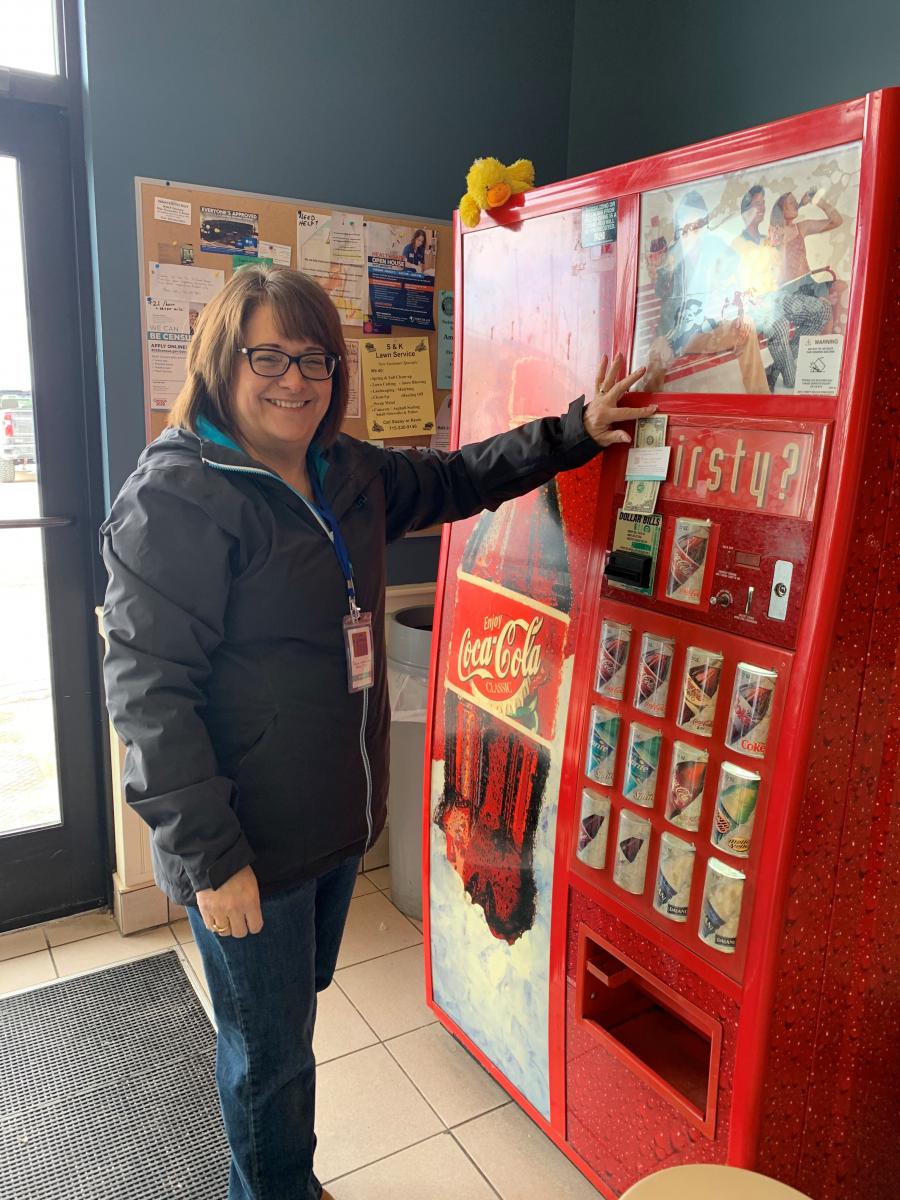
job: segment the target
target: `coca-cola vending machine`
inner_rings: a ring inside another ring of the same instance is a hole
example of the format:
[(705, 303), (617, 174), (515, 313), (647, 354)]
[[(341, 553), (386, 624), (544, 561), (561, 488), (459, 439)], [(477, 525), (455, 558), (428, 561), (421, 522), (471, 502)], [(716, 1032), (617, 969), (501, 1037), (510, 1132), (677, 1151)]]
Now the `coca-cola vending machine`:
[(633, 428), (633, 448), (617, 447), (532, 494), (444, 531), (427, 740), (425, 945), (428, 1000), (437, 1015), (608, 1198), (654, 1171), (691, 1162), (727, 1163), (768, 1173), (821, 1200), (896, 1196), (900, 1148), (891, 1110), (900, 1082), (900, 812), (897, 805), (899, 585), (897, 421), (900, 390), (900, 89), (536, 190), (457, 237), (454, 439), (461, 444), (565, 408), (573, 396), (591, 392), (601, 353), (620, 350), (633, 367), (644, 364), (658, 412)]

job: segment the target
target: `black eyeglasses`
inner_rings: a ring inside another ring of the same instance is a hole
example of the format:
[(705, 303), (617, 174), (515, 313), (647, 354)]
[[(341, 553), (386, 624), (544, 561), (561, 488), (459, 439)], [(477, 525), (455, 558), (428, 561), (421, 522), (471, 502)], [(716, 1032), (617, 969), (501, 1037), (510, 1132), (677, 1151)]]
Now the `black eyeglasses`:
[(332, 376), (340, 359), (339, 355), (321, 351), (311, 351), (293, 356), (281, 351), (264, 347), (240, 348), (239, 352), (247, 357), (251, 370), (259, 376), (273, 378), (285, 375), (292, 363), (296, 363), (302, 376), (308, 380), (317, 381), (326, 380)]

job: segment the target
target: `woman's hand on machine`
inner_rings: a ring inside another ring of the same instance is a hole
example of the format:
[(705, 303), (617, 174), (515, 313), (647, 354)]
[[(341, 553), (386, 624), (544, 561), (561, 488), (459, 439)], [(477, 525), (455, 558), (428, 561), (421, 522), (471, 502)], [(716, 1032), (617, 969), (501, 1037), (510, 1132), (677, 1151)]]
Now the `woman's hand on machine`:
[(245, 937), (249, 933), (254, 934), (259, 933), (263, 926), (258, 883), (252, 867), (247, 865), (233, 875), (218, 888), (197, 890), (196, 897), (199, 911), (206, 927), (219, 936)]
[(594, 397), (585, 407), (583, 417), (585, 430), (601, 447), (630, 442), (631, 438), (625, 431), (612, 428), (617, 423), (634, 420), (651, 415), (657, 410), (656, 404), (638, 408), (618, 407), (619, 402), (644, 375), (646, 366), (620, 378), (625, 363), (621, 354), (617, 354), (610, 364), (607, 354), (602, 356), (598, 372)]

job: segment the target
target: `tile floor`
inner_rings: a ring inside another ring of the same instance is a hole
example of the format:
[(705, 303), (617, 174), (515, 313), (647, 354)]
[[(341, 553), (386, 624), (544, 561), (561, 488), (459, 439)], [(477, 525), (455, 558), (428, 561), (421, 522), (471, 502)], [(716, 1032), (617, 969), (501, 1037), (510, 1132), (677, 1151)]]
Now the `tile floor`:
[[(438, 1024), (424, 1002), (422, 930), (391, 905), (389, 867), (359, 876), (333, 985), (321, 995), (315, 1043), (318, 1062), (317, 1172), (337, 1200), (497, 1200), (544, 1200), (555, 1195), (571, 1200), (597, 1200), (597, 1192), (466, 1052)], [(201, 963), (186, 920), (122, 939), (109, 914), (91, 913), (0, 936), (0, 995), (174, 948), (206, 1011), (210, 1012)]]

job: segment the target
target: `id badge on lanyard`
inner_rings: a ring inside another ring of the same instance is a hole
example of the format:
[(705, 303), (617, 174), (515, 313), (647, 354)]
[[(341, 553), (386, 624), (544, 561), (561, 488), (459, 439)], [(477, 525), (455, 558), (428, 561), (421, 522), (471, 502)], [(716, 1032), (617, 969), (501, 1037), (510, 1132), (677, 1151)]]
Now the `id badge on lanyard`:
[(372, 686), (374, 682), (374, 653), (372, 631), (372, 613), (357, 611), (343, 618), (343, 630), (347, 662), (348, 690), (352, 693), (364, 690)]

